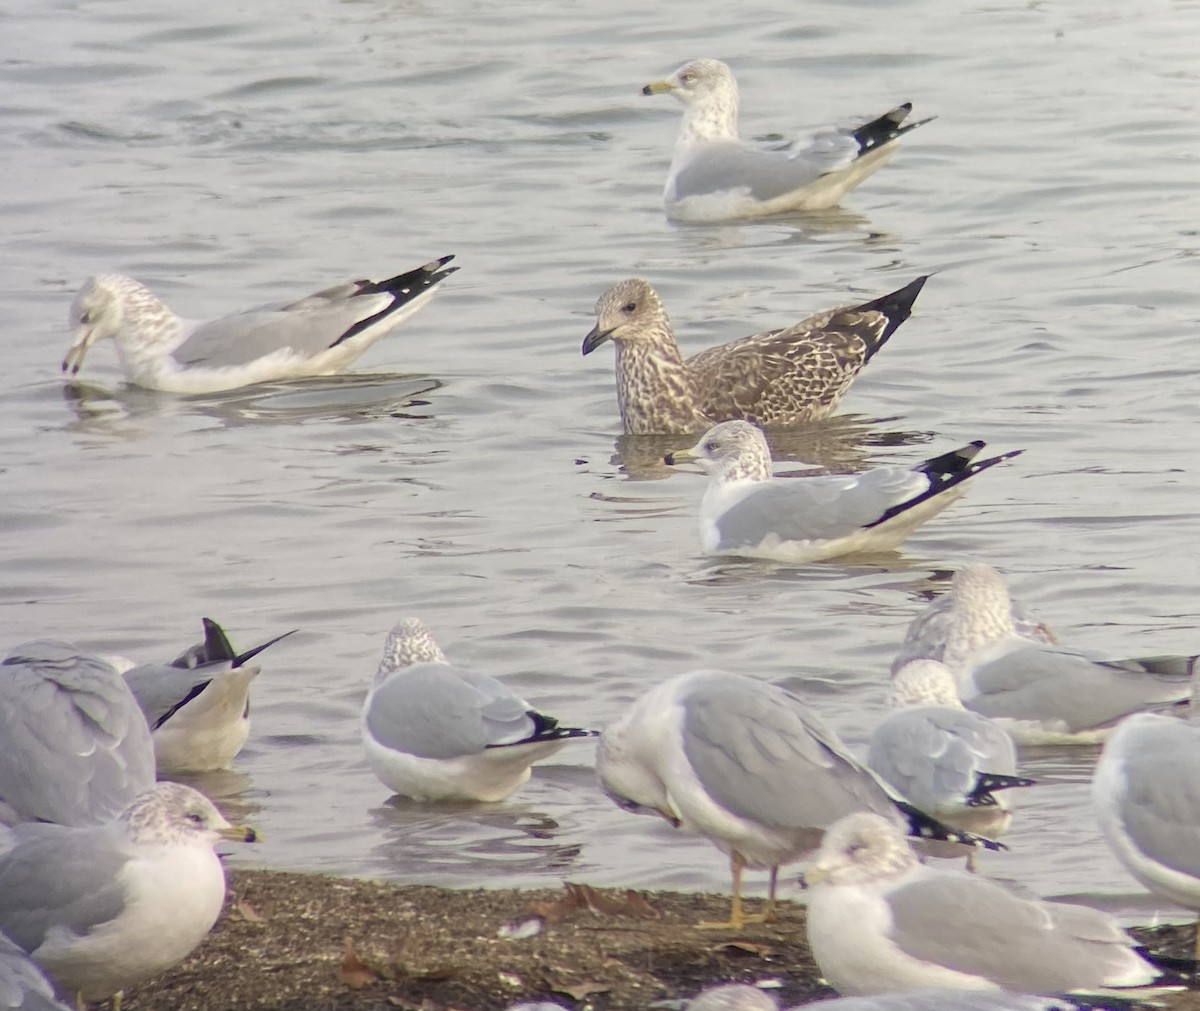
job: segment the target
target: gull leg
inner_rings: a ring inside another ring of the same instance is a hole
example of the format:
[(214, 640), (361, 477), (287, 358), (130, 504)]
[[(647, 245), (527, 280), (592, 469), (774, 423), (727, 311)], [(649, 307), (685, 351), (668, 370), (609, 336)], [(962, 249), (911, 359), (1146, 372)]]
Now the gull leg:
[(773, 920), (776, 907), (776, 894), (779, 866), (772, 866), (770, 870), (768, 898), (766, 909), (762, 917), (762, 922), (768, 922)]
[(748, 915), (743, 912), (741, 897), (741, 884), (745, 861), (737, 851), (732, 851), (730, 860), (732, 879), (732, 894), (730, 919), (726, 922), (701, 922), (697, 926), (702, 929), (740, 929), (747, 923), (764, 921), (765, 915)]
[(971, 873), (976, 873), (977, 869), (976, 862), (976, 852), (974, 848), (970, 848), (966, 856), (966, 862), (965, 869)]
[(121, 1011), (122, 1000), (123, 998), (123, 991), (118, 991), (111, 999), (111, 1011)]

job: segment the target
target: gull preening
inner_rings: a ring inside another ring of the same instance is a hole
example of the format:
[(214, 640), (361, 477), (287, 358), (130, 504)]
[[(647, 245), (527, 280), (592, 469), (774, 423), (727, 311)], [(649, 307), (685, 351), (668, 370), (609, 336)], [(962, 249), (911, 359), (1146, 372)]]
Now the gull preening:
[(440, 282), (459, 268), (442, 268), (454, 256), (445, 256), (383, 281), (359, 280), (335, 285), (294, 301), (262, 306), (202, 323), (180, 318), (147, 288), (130, 277), (113, 274), (90, 277), (76, 297), (70, 311), (75, 338), (62, 363), (62, 371), (77, 374), (92, 343), (108, 338), (115, 339), (122, 368), (129, 382), (150, 389), (187, 394), (199, 394), (234, 389), (268, 381), (332, 375), (345, 370), (373, 344), (428, 304)]
[(907, 318), (928, 276), (922, 276), (900, 289), (862, 304), (822, 311), (788, 327), (757, 333), (683, 358), (659, 296), (646, 281), (635, 278), (619, 282), (602, 295), (595, 306), (596, 324), (583, 341), (582, 354), (588, 355), (608, 339), (615, 343), (618, 403), (625, 434), (688, 434), (700, 432), (718, 422), (739, 419), (765, 426), (785, 426), (819, 420), (833, 413), (856, 376)]
[(741, 884), (745, 867), (770, 870), (767, 916), (774, 907), (778, 868), (814, 851), (828, 827), (848, 812), (874, 810), (898, 829), (925, 838), (996, 848), (990, 841), (950, 829), (914, 807), (853, 758), (839, 738), (802, 699), (785, 689), (747, 677), (714, 670), (698, 670), (669, 679), (640, 696), (602, 732), (597, 751), (597, 769), (603, 789), (623, 810), (660, 816), (673, 826), (706, 837), (731, 858), (732, 900), (729, 923), (711, 925), (738, 928), (752, 919), (742, 909)]
[(231, 825), (200, 792), (178, 783), (159, 783), (137, 797), (116, 820), (96, 826), (23, 825), (14, 830), (15, 846), (0, 855), (0, 929), (41, 967), (62, 994), (88, 1001), (105, 999), (177, 964), (203, 940), (218, 917), (225, 895), (224, 869), (212, 846), (221, 839), (251, 842), (257, 837), (252, 829)]
[(816, 860), (804, 873), (808, 889), (807, 925), (810, 948), (822, 975), (840, 993), (854, 996), (933, 987), (1047, 993), (1104, 987), (1144, 987), (1158, 982), (1164, 974), (1135, 951), (1136, 943), (1109, 914), (1083, 906), (1028, 897), (983, 876), (920, 862), (906, 838), (890, 820), (865, 812), (850, 815), (828, 830)]
[(383, 655), (363, 707), (362, 737), (368, 763), (379, 780), (395, 793), (420, 801), (452, 800), (499, 801), (530, 779), (532, 763), (557, 753), (569, 740), (595, 736), (596, 731), (560, 726), (555, 718), (539, 712), (496, 678), (450, 665), (425, 623), (412, 617), (399, 622), (388, 635)]
[(693, 460), (711, 475), (700, 505), (701, 545), (705, 553), (800, 563), (828, 559), (857, 552), (891, 550), (903, 542), (914, 530), (965, 494), (968, 479), (1023, 452), (1019, 449), (977, 462), (971, 462), (985, 444), (980, 440), (911, 467), (891, 466), (877, 467), (862, 474), (783, 479), (772, 476), (770, 450), (763, 432), (744, 421), (729, 421), (711, 428), (693, 448), (672, 453), (664, 459), (668, 465)]
[(776, 149), (744, 143), (738, 136), (738, 86), (728, 65), (716, 59), (699, 59), (683, 64), (669, 77), (644, 86), (645, 95), (670, 93), (684, 105), (683, 120), (664, 189), (663, 202), (669, 218), (685, 221), (708, 222), (760, 217), (791, 211), (811, 211), (833, 207), (850, 190), (883, 166), (896, 151), (898, 138), (930, 120), (904, 123), (913, 106), (904, 102), (880, 116), (851, 130), (829, 130), (816, 134), (805, 147)]

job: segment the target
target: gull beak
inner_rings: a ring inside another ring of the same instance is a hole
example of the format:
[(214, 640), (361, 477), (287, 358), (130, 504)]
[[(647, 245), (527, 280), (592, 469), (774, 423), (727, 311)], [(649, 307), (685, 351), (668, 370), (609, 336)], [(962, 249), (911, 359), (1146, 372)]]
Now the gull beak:
[(260, 841), (261, 837), (253, 827), (237, 825), (230, 825), (217, 830), (217, 834), (226, 840), (245, 843), (252, 843)]
[(677, 829), (681, 828), (682, 822), (674, 812), (656, 806), (653, 810), (674, 828)]
[(647, 96), (667, 93), (675, 89), (675, 85), (667, 80), (658, 80), (645, 85), (642, 89), (642, 93)]
[(614, 329), (601, 330), (598, 323), (585, 337), (582, 346), (582, 355), (586, 356), (606, 341), (610, 339)]
[(663, 458), (666, 465), (674, 465), (699, 459), (700, 455), (697, 451), (698, 446), (678, 450), (668, 454)]
[(62, 362), (61, 369), (64, 372), (70, 371), (70, 375), (76, 375), (79, 371), (88, 350), (96, 338), (96, 327), (84, 325), (80, 327), (72, 344), (68, 350)]
[(814, 864), (799, 877), (804, 888), (811, 888), (812, 886), (828, 879), (829, 875), (829, 871), (818, 864)]

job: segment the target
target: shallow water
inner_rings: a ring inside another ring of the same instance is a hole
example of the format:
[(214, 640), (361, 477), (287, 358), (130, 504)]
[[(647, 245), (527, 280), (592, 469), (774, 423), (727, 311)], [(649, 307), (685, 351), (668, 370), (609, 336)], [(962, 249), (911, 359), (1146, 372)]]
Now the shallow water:
[[(505, 677), (568, 724), (602, 725), (649, 683), (706, 664), (798, 687), (856, 747), (880, 714), (887, 668), (908, 621), (966, 558), (995, 562), (1071, 643), (1117, 656), (1198, 650), (1197, 265), (1200, 4), (809, 3), (507, 4), (302, 0), (164, 6), (95, 0), (24, 5), (0, 14), (0, 214), (6, 368), (0, 407), (0, 645), (52, 634), (100, 651), (167, 660), (199, 636), (201, 614), (221, 620), (237, 645), (301, 628), (263, 658), (251, 740), (234, 769), (200, 784), (266, 835), (244, 863), (463, 885), (533, 885), (559, 880), (726, 889), (725, 860), (710, 846), (616, 809), (593, 786), (590, 745), (572, 745), (506, 804), (430, 809), (389, 800), (361, 759), (356, 717), (386, 631), (403, 614), (424, 616), (453, 660)], [(976, 438), (1027, 454), (980, 479), (974, 492), (893, 554), (798, 568), (700, 558), (694, 524), (702, 479), (652, 463), (678, 441), (619, 439), (610, 351), (579, 357), (595, 298), (613, 281), (637, 272), (657, 286), (690, 350), (895, 288), (936, 269), (910, 320), (855, 385), (838, 419), (776, 440), (782, 456), (838, 471), (922, 458)], [(60, 379), (69, 297), (89, 273), (124, 271), (148, 283), (184, 316), (207, 317), (356, 276), (382, 276), (452, 251), (461, 269), (429, 308), (362, 358), (352, 376), (185, 399), (124, 386), (110, 344), (93, 351), (78, 384)], [(658, 205), (679, 111), (668, 99), (643, 99), (639, 86), (699, 54), (726, 58), (740, 75), (744, 133), (796, 132), (913, 100), (918, 113), (939, 115), (838, 210), (805, 218), (716, 227), (670, 225)], [(1085, 801), (1093, 749), (1031, 754), (1025, 771), (1043, 783), (1024, 797), (1006, 855), (984, 858), (990, 872), (1143, 916), (1156, 906), (1108, 855)]]

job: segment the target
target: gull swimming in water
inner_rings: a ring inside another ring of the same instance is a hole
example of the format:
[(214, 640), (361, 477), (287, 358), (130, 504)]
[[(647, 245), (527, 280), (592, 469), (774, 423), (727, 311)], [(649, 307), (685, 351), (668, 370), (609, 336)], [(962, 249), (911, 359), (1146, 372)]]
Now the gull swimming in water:
[(260, 666), (247, 666), (247, 661), (295, 631), (287, 632), (241, 654), (235, 652), (219, 624), (204, 617), (205, 642), (186, 651), (170, 664), (144, 664), (129, 669), (123, 674), (151, 728), (159, 774), (193, 773), (228, 768), (247, 740), (249, 733), (250, 684), (261, 671)]
[[(1133, 877), (1152, 892), (1184, 908), (1200, 911), (1200, 722), (1147, 713), (1131, 715), (1120, 722), (1107, 740), (1093, 775), (1091, 791), (1092, 806), (1110, 848)], [(1200, 930), (1195, 943), (1196, 958), (1200, 961)]]
[(571, 739), (596, 736), (596, 731), (559, 726), (556, 718), (538, 712), (498, 679), (450, 665), (425, 623), (412, 617), (399, 622), (387, 637), (381, 661), (363, 707), (362, 735), (366, 758), (377, 778), (395, 793), (420, 801), (456, 800), (501, 801), (529, 779), (532, 763), (556, 753)]
[[(963, 708), (952, 672), (936, 659), (914, 659), (892, 674), (888, 699), (892, 712), (874, 729), (869, 740), (868, 766), (914, 805), (951, 827), (995, 838), (1007, 832), (1012, 818), (1009, 789), (1036, 785), (1034, 780), (1017, 776), (1016, 748), (1010, 736), (995, 722)], [(931, 856), (964, 856), (963, 848), (939, 843), (930, 848)], [(965, 850), (968, 869), (974, 869), (974, 849)]]
[(701, 543), (705, 554), (768, 559), (791, 563), (818, 561), (857, 552), (890, 550), (904, 541), (915, 529), (963, 495), (967, 479), (1020, 454), (1021, 449), (974, 463), (970, 462), (985, 444), (977, 441), (909, 468), (898, 466), (878, 467), (861, 474), (784, 479), (772, 477), (770, 450), (762, 431), (745, 421), (729, 421), (711, 428), (694, 447), (667, 455), (667, 465), (693, 460), (711, 475), (700, 506)]
[(114, 337), (126, 379), (140, 387), (176, 393), (199, 394), (235, 389), (261, 382), (337, 374), (350, 366), (374, 343), (425, 306), (434, 294), (436, 286), (458, 268), (441, 269), (453, 256), (446, 256), (384, 281), (359, 280), (336, 285), (291, 302), (270, 304), (202, 323), (181, 319), (141, 283), (122, 275), (100, 275), (89, 279), (74, 300), (70, 313), (76, 336), (62, 363), (62, 371), (77, 374), (92, 343)]
[(807, 930), (811, 950), (822, 976), (843, 995), (863, 995), (929, 988), (945, 988), (1046, 993), (1103, 987), (1143, 987), (1159, 981), (1163, 973), (1135, 951), (1136, 944), (1109, 914), (1083, 906), (1028, 897), (979, 875), (920, 863), (908, 841), (890, 820), (862, 811), (848, 816), (827, 831), (818, 856), (804, 874), (808, 887)]
[(104, 660), (60, 641), (38, 640), (18, 645), (0, 663), (0, 810), (0, 826), (26, 821), (43, 821), (73, 826), (103, 823), (119, 815), (138, 796), (155, 783), (155, 755), (149, 729), (137, 701), (116, 668)]
[(625, 434), (689, 434), (703, 431), (716, 422), (739, 419), (765, 426), (786, 426), (819, 420), (833, 413), (856, 376), (907, 318), (928, 276), (922, 276), (897, 291), (858, 305), (822, 311), (788, 327), (755, 334), (683, 358), (661, 300), (648, 283), (636, 278), (619, 282), (600, 297), (595, 308), (597, 323), (583, 341), (582, 354), (588, 355), (607, 340), (615, 342), (618, 403)]
[(1163, 656), (1110, 661), (1022, 636), (1013, 624), (1013, 606), (1002, 575), (990, 565), (975, 562), (956, 572), (951, 585), (951, 620), (942, 658), (955, 675), (964, 706), (999, 721), (1022, 744), (1089, 744), (1104, 738), (1117, 720), (1141, 710), (1169, 707), (1188, 700), (1196, 656)]
[(848, 191), (884, 165), (897, 150), (896, 139), (930, 120), (903, 124), (913, 107), (907, 102), (852, 130), (831, 130), (816, 134), (805, 148), (779, 150), (747, 144), (738, 138), (738, 87), (728, 65), (716, 59), (696, 59), (681, 66), (669, 77), (644, 86), (645, 95), (670, 93), (684, 105), (684, 115), (663, 195), (667, 217), (681, 221), (708, 222), (760, 217), (784, 212), (821, 210), (836, 205)]
[(706, 837), (731, 858), (732, 900), (730, 921), (710, 926), (739, 928), (753, 919), (742, 911), (741, 878), (745, 867), (770, 869), (767, 917), (773, 911), (779, 866), (803, 858), (817, 847), (826, 828), (849, 811), (873, 810), (902, 830), (926, 838), (999, 848), (995, 843), (947, 828), (902, 798), (856, 760), (810, 706), (788, 690), (755, 679), (714, 670), (698, 670), (669, 679), (640, 696), (602, 732), (597, 751), (597, 771), (604, 790), (622, 810), (660, 816), (673, 826)]
[(194, 789), (177, 783), (159, 783), (139, 796), (116, 820), (97, 826), (23, 825), (14, 830), (16, 846), (0, 855), (0, 930), (32, 957), (62, 993), (88, 1001), (105, 999), (177, 964), (203, 940), (218, 917), (226, 893), (223, 867), (212, 846), (220, 839), (254, 842), (254, 830), (230, 825), (207, 798)]

